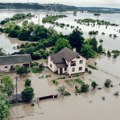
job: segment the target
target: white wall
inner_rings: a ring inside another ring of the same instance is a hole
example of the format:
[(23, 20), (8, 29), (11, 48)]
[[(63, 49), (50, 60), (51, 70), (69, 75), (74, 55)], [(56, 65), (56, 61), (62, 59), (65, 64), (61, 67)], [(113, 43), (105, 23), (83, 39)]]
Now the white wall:
[[(51, 56), (49, 56), (48, 59), (48, 67), (54, 72), (58, 71), (57, 70), (57, 67), (53, 62), (51, 59)], [(51, 64), (52, 66), (53, 67), (50, 66)]]
[[(10, 70), (11, 66), (16, 67), (17, 65), (22, 66), (24, 65), (22, 64), (31, 64), (29, 63), (23, 63), (21, 64), (16, 64), (4, 65), (0, 65), (0, 72), (10, 72)], [(6, 67), (7, 67), (7, 68), (6, 69)]]
[[(71, 61), (76, 61), (76, 66), (71, 66), (71, 62), (70, 61), (68, 67), (67, 71), (69, 75), (77, 73), (80, 73), (85, 72), (86, 64), (86, 59), (83, 57), (79, 55), (80, 58), (75, 58)], [(81, 64), (79, 63), (81, 59), (82, 61), (83, 59), (83, 63)], [(75, 71), (73, 73), (72, 68), (75, 68)], [(82, 70), (79, 70), (79, 67), (82, 67)]]

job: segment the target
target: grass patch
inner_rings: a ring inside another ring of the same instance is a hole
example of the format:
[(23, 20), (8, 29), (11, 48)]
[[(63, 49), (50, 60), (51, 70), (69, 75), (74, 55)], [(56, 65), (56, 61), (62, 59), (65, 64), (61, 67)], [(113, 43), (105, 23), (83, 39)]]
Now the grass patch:
[(33, 67), (31, 68), (33, 73), (41, 73), (43, 70), (43, 68), (35, 67)]
[(84, 83), (81, 79), (77, 78), (79, 79), (75, 79), (75, 82), (79, 83), (81, 85), (85, 84)]

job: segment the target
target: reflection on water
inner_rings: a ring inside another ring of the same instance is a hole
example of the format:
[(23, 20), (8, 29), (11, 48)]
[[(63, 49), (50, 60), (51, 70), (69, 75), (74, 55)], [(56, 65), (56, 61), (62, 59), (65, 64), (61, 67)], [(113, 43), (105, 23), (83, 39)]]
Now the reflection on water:
[(10, 54), (14, 52), (17, 52), (19, 50), (16, 50), (17, 44), (12, 44), (8, 38), (7, 35), (3, 34), (0, 34), (0, 48), (4, 48), (2, 49), (8, 54)]

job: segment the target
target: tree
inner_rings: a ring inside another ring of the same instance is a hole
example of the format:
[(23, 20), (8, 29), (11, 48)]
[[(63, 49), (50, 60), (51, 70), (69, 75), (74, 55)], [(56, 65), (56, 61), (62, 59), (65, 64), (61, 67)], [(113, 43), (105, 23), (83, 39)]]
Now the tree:
[(72, 30), (74, 31), (70, 34), (68, 38), (71, 46), (74, 48), (76, 48), (79, 52), (84, 42), (84, 39), (82, 35), (83, 35), (83, 33), (77, 29), (74, 29), (76, 30)]
[(32, 87), (26, 87), (22, 92), (22, 97), (25, 103), (26, 102), (30, 102), (34, 96), (34, 91)]
[(71, 45), (70, 45), (68, 40), (63, 38), (62, 38), (58, 39), (58, 41), (56, 43), (55, 48), (55, 52), (57, 52), (66, 47), (69, 48), (71, 48)]
[(111, 57), (111, 53), (108, 49), (107, 56), (110, 57)]
[(87, 84), (83, 84), (81, 87), (81, 92), (84, 93), (88, 92), (89, 88), (89, 85)]
[(22, 66), (16, 66), (16, 68), (15, 69), (17, 74), (21, 76), (21, 75), (26, 74), (30, 71), (26, 68), (28, 67)]
[(3, 93), (7, 94), (8, 96), (12, 95), (14, 88), (13, 81), (9, 76), (3, 75), (1, 79), (0, 80), (0, 91)]
[(10, 106), (7, 96), (1, 93), (0, 94), (0, 120), (7, 120), (8, 118)]
[(112, 82), (110, 79), (107, 79), (104, 84), (105, 87), (108, 88), (109, 88)]
[(99, 45), (98, 48), (98, 53), (102, 53), (103, 51), (103, 49), (102, 45)]
[(96, 54), (96, 53), (92, 48), (92, 46), (87, 43), (86, 44), (85, 43), (81, 49), (81, 53), (84, 57), (89, 58), (93, 58)]
[(60, 86), (57, 90), (61, 95), (64, 95), (65, 89), (65, 87), (64, 86)]
[(96, 89), (97, 85), (98, 86), (96, 82), (94, 80), (91, 84), (91, 87), (92, 85), (93, 89)]
[(27, 87), (31, 86), (31, 80), (30, 79), (26, 79), (25, 82), (25, 87)]
[(95, 37), (92, 38), (88, 40), (90, 46), (91, 45), (93, 49), (93, 50), (97, 51), (97, 45), (98, 45), (97, 41)]

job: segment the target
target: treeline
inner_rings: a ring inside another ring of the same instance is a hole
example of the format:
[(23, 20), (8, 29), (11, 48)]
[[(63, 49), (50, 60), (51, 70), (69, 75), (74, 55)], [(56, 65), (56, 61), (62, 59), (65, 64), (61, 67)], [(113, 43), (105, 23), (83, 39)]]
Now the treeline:
[[(23, 43), (20, 47), (21, 49), (20, 53), (27, 53), (32, 55), (32, 58), (36, 60), (37, 59), (45, 58), (45, 59), (47, 58), (49, 54), (55, 53), (59, 51), (65, 47), (67, 47), (71, 49), (76, 48), (78, 53), (79, 52), (82, 55), (87, 58), (93, 58), (97, 55), (103, 53), (103, 50), (102, 45), (98, 46), (98, 43), (96, 39), (94, 38), (92, 38), (85, 40), (82, 35), (84, 34), (80, 31), (81, 30), (75, 29), (71, 34), (67, 35), (59, 34), (56, 32), (46, 39), (39, 40), (37, 43), (27, 43), (24, 45)], [(48, 49), (49, 47), (49, 51)]]
[(49, 16), (48, 15), (42, 19), (42, 22), (45, 23), (49, 23), (54, 24), (56, 20), (58, 20), (60, 18), (68, 17), (65, 15), (61, 15)]
[(30, 13), (27, 14), (19, 13), (12, 16), (14, 17), (11, 18), (6, 18), (0, 22), (1, 25), (3, 25), (11, 21), (20, 20), (27, 18), (30, 18), (34, 16)]
[(88, 18), (84, 19), (75, 19), (75, 21), (79, 24), (89, 25), (87, 26), (91, 25), (96, 26), (94, 25), (99, 25), (112, 26), (120, 26), (118, 24), (112, 23), (108, 21), (102, 20), (95, 19), (97, 20), (89, 18)]
[(69, 6), (60, 4), (45, 4), (31, 3), (0, 3), (0, 9), (34, 9), (39, 10), (37, 9), (48, 10), (63, 11), (68, 11), (66, 10), (70, 11), (73, 10), (71, 11), (76, 10), (79, 8), (73, 6)]

